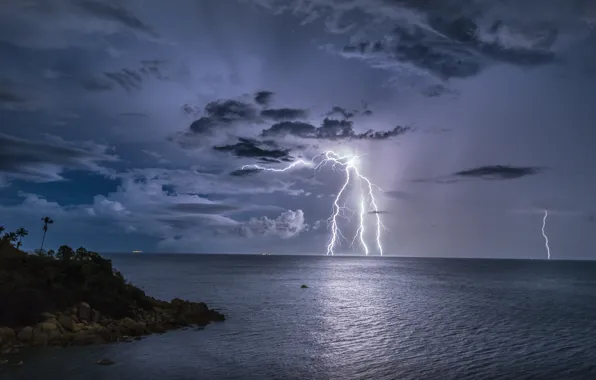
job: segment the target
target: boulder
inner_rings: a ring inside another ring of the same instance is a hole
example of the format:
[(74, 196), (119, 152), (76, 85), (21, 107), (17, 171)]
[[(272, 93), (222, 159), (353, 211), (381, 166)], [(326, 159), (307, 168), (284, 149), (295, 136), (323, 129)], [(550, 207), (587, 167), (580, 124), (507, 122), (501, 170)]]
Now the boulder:
[(10, 328), (6, 327), (0, 327), (0, 342), (4, 341), (4, 342), (8, 341), (12, 341), (16, 340), (16, 334), (14, 330)]
[(86, 331), (78, 331), (74, 336), (70, 343), (73, 345), (86, 345), (99, 344), (106, 343), (106, 340), (100, 335), (92, 332)]
[(77, 312), (78, 318), (82, 321), (88, 321), (91, 317), (91, 308), (88, 303), (82, 302), (77, 306)]
[(38, 324), (43, 332), (53, 332), (58, 330), (58, 328), (56, 324), (51, 322), (42, 322)]
[(40, 316), (44, 319), (54, 319), (55, 317), (55, 315), (51, 313), (47, 312), (42, 312)]
[(74, 319), (70, 316), (65, 315), (61, 315), (58, 319), (58, 321), (67, 331), (74, 332), (78, 331), (78, 328)]
[(93, 309), (91, 312), (91, 322), (95, 323), (99, 323), (99, 322), (101, 315), (99, 311)]
[(24, 343), (28, 343), (32, 340), (33, 336), (33, 328), (29, 326), (25, 327), (19, 332), (18, 337), (19, 341), (23, 342)]

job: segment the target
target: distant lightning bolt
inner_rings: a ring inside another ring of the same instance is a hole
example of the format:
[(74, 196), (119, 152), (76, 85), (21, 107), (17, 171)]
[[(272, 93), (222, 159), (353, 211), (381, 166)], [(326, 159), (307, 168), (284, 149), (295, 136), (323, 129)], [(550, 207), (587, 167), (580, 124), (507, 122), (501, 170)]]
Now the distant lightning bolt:
[(353, 211), (340, 202), (342, 197), (353, 178), (358, 180), (360, 190), (359, 213), (359, 223), (358, 228), (352, 240), (352, 247), (357, 238), (359, 239), (364, 251), (367, 256), (370, 251), (365, 238), (365, 219), (367, 208), (372, 210), (375, 215), (376, 221), (376, 244), (379, 254), (383, 256), (383, 249), (381, 241), (381, 231), (385, 228), (381, 220), (380, 214), (374, 194), (373, 188), (379, 188), (366, 177), (362, 175), (358, 166), (359, 160), (359, 156), (353, 155), (340, 155), (332, 151), (328, 151), (324, 153), (314, 157), (312, 161), (299, 160), (281, 169), (265, 167), (257, 165), (246, 165), (242, 166), (242, 170), (248, 170), (253, 169), (277, 172), (284, 172), (296, 167), (301, 166), (309, 167), (316, 171), (331, 163), (332, 170), (338, 170), (338, 166), (345, 174), (345, 180), (335, 197), (332, 207), (332, 213), (328, 221), (329, 223), (331, 236), (327, 245), (327, 255), (334, 255), (334, 250), (339, 243), (340, 239), (345, 238), (340, 229), (338, 223), (338, 218), (345, 217), (345, 211)]
[(548, 217), (548, 212), (545, 208), (544, 213), (542, 228), (542, 234), (545, 240), (545, 245), (547, 252), (548, 258), (550, 261), (551, 256), (550, 254), (550, 250), (548, 238), (545, 232), (546, 223), (547, 215)]

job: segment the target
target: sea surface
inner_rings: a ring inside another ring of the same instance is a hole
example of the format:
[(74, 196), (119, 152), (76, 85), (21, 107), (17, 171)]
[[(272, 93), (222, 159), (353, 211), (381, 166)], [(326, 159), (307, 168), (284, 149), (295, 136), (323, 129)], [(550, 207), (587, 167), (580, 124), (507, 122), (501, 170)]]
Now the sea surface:
[[(224, 379), (261, 380), (328, 379), (473, 380), (488, 379), (587, 380), (596, 378), (596, 262), (496, 260), (422, 259), (378, 257), (250, 256), (228, 255), (162, 255), (129, 254), (112, 256), (115, 265), (126, 277), (152, 295), (164, 299), (178, 297), (203, 302), (226, 313), (227, 321), (207, 326), (204, 330), (191, 329), (152, 336), (140, 341), (99, 346), (34, 350), (22, 353), (23, 366), (18, 368), (0, 367), (0, 379), (58, 379), (111, 380)], [(95, 363), (102, 358), (114, 360), (113, 366), (100, 366)]]

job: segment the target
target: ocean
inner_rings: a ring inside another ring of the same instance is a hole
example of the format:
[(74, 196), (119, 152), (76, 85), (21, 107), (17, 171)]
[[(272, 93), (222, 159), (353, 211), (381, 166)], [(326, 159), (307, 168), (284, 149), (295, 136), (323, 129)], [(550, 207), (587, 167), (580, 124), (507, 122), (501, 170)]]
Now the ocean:
[[(112, 256), (115, 266), (130, 280), (151, 295), (168, 300), (175, 297), (204, 302), (226, 314), (227, 322), (208, 325), (204, 330), (191, 329), (150, 336), (140, 341), (89, 347), (34, 349), (21, 354), (24, 365), (18, 368), (0, 367), (0, 376), (3, 380), (40, 379), (129, 380), (206, 379), (278, 380), (310, 379), (439, 380), (522, 379), (553, 380), (596, 379), (596, 262), (444, 259), (369, 257), (126, 254)], [(110, 366), (100, 366), (95, 363), (104, 357), (116, 362)]]

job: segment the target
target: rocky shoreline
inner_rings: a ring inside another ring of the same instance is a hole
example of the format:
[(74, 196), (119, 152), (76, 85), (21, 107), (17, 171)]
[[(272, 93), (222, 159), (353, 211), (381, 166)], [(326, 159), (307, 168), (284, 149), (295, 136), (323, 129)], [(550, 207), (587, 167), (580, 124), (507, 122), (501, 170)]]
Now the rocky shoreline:
[(59, 346), (63, 347), (99, 344), (124, 341), (128, 342), (146, 335), (164, 332), (189, 326), (204, 326), (212, 322), (225, 320), (224, 315), (207, 307), (206, 303), (198, 303), (186, 301), (176, 298), (169, 302), (158, 300), (151, 297), (152, 311), (139, 308), (132, 309), (131, 317), (113, 319), (103, 315), (97, 310), (92, 308), (88, 303), (82, 302), (62, 312), (51, 313), (45, 312), (40, 315), (40, 322), (32, 326), (26, 326), (13, 328), (5, 327), (0, 327), (0, 354), (16, 354), (22, 347)]

